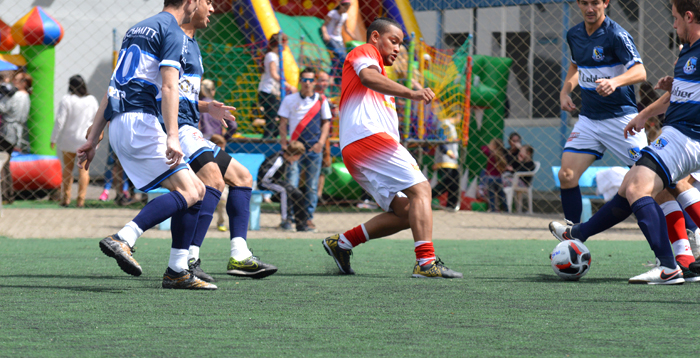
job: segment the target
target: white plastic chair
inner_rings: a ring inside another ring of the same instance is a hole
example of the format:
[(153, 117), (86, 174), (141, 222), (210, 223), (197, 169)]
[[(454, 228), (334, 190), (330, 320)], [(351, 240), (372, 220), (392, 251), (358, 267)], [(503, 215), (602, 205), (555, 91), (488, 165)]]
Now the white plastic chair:
[[(8, 153), (4, 152), (0, 152), (0, 169), (7, 163), (10, 159), (10, 155)], [(3, 201), (2, 195), (3, 191), (2, 190), (2, 171), (0, 170), (0, 216), (1, 218), (3, 216), (3, 212), (2, 199)]]
[(513, 178), (511, 186), (502, 188), (505, 194), (508, 211), (510, 214), (512, 211), (513, 197), (516, 192), (517, 194), (517, 201), (516, 205), (518, 214), (522, 212), (522, 197), (523, 193), (527, 193), (528, 197), (528, 213), (533, 215), (533, 194), (532, 181), (528, 187), (522, 187), (518, 185), (521, 178), (529, 177), (533, 178), (540, 168), (541, 164), (539, 161), (535, 161), (535, 167), (532, 171), (524, 172), (514, 172)]

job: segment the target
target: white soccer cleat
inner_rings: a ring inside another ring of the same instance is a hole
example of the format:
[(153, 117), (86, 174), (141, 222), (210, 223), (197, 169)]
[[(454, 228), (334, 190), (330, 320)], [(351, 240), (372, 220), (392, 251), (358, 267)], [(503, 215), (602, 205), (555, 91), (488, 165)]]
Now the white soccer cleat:
[(672, 268), (661, 266), (658, 258), (656, 261), (656, 266), (647, 272), (629, 279), (628, 283), (633, 284), (667, 285), (679, 284), (683, 284), (685, 281), (682, 270), (679, 266)]
[(580, 240), (571, 236), (571, 229), (574, 225), (572, 221), (566, 220), (566, 225), (561, 224), (557, 222), (550, 222), (549, 229), (552, 234), (555, 238), (561, 242), (568, 240), (576, 240), (580, 241)]
[(687, 230), (687, 234), (691, 249), (693, 255), (696, 260), (700, 260), (700, 228), (694, 232), (688, 229)]

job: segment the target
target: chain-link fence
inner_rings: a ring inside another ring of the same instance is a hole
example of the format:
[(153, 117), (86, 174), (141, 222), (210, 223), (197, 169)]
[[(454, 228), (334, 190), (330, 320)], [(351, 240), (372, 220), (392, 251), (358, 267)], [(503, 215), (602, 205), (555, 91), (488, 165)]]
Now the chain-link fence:
[[(551, 167), (560, 165), (563, 145), (578, 115), (561, 113), (558, 95), (571, 57), (564, 37), (568, 29), (583, 20), (576, 1), (550, 0), (352, 0), (341, 35), (348, 50), (364, 41), (367, 27), (377, 15), (397, 19), (405, 33), (405, 45), (388, 77), (412, 88), (429, 87), (435, 90), (436, 100), (428, 105), (397, 100), (401, 136), (427, 175), (443, 193), (435, 193), (433, 204), (437, 208), (454, 210), (456, 201), (463, 210), (505, 210), (506, 197), (512, 195), (536, 214), (561, 213), (561, 203)], [(4, 9), (0, 24), (0, 52), (4, 79), (19, 89), (3, 88), (0, 103), (5, 152), (14, 152), (3, 173), (3, 200), (7, 206), (14, 200), (51, 200), (68, 204), (60, 184), (74, 181), (70, 206), (104, 207), (119, 204), (133, 205), (135, 195), (104, 140), (90, 169), (86, 195), (80, 187), (76, 168), (71, 179), (61, 165), (71, 163), (70, 149), (55, 147), (54, 122), (73, 75), (83, 76), (89, 92), (99, 100), (105, 94), (122, 36), (133, 24), (162, 10), (162, 0), (121, 0), (110, 2), (91, 0), (30, 0), (0, 3)], [(272, 155), (280, 150), (280, 138), (263, 136), (265, 125), (276, 125), (278, 118), (260, 102), (259, 88), (270, 35), (282, 30), (289, 39), (279, 64), (290, 87), (297, 87), (299, 70), (308, 67), (331, 75), (323, 92), (336, 107), (340, 97), (339, 51), (320, 30), (329, 12), (338, 8), (339, 0), (214, 0), (215, 11), (207, 28), (195, 34), (202, 53), (205, 79), (212, 79), (216, 88), (215, 99), (236, 107), (237, 129), (220, 130), (227, 140), (226, 152)], [(646, 68), (649, 83), (671, 73), (677, 50), (669, 1), (611, 0), (606, 14), (632, 35)], [(357, 185), (344, 167), (338, 143), (338, 112), (334, 113), (318, 190), (320, 200), (315, 214), (377, 210), (373, 200)], [(508, 139), (517, 139), (531, 149), (532, 165), (520, 168), (534, 174), (510, 181), (506, 168), (518, 161), (519, 147)], [(435, 162), (436, 151), (442, 152), (456, 142), (457, 166), (445, 166)], [(7, 104), (22, 98), (31, 104), (25, 117)], [(278, 198), (273, 196), (262, 205), (265, 213), (279, 212)], [(596, 166), (621, 165), (621, 161), (609, 153)], [(352, 217), (338, 216), (340, 228), (356, 224)], [(314, 179), (302, 172), (300, 186), (305, 191)], [(452, 180), (460, 189), (457, 199), (449, 199)], [(31, 82), (14, 71), (12, 64), (31, 76)], [(578, 89), (572, 97), (580, 109)], [(76, 192), (85, 197), (76, 201)], [(456, 175), (444, 169), (456, 169)]]

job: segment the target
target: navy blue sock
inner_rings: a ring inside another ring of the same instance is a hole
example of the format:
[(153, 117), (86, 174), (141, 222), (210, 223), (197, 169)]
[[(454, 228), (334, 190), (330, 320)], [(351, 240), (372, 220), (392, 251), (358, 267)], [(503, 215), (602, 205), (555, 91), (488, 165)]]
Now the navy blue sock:
[(693, 220), (689, 215), (684, 209), (681, 209), (684, 215), (686, 226), (686, 228), (694, 232), (698, 229), (698, 227), (694, 222)]
[(214, 213), (221, 196), (221, 192), (213, 187), (206, 186), (206, 192), (201, 205), (198, 218), (197, 226), (192, 243), (195, 246), (201, 247), (213, 217), (213, 213)]
[(627, 199), (617, 194), (608, 202), (604, 206), (593, 215), (589, 221), (576, 225), (572, 229), (571, 235), (575, 238), (577, 238), (583, 242), (589, 238), (589, 237), (604, 231), (623, 221), (632, 214), (632, 210)]
[(561, 197), (562, 205), (564, 213), (566, 219), (574, 223), (579, 223), (581, 219), (582, 209), (582, 197), (580, 187), (576, 186), (577, 187), (566, 189), (561, 188)]
[(250, 204), (252, 188), (248, 187), (234, 187), (230, 186), (228, 195), (226, 208), (229, 218), (231, 238), (240, 237), (247, 240), (247, 233), (250, 214)]
[(173, 216), (177, 212), (187, 208), (187, 203), (184, 197), (179, 192), (175, 191), (157, 197), (148, 203), (133, 220), (139, 228), (145, 231), (165, 220)]
[(202, 201), (198, 201), (193, 205), (185, 210), (181, 210), (174, 214), (171, 220), (172, 248), (177, 249), (184, 249), (188, 250), (192, 243), (197, 226), (199, 213), (202, 206)]
[(638, 221), (638, 225), (644, 234), (651, 248), (663, 266), (675, 269), (677, 264), (675, 260), (669, 240), (665, 218), (662, 210), (652, 197), (646, 196), (634, 202), (631, 206)]

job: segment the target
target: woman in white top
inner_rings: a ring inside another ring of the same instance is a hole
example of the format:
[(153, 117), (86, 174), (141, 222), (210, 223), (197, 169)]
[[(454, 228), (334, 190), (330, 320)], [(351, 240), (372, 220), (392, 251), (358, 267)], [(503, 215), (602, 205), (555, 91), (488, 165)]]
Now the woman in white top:
[(327, 47), (333, 54), (332, 61), (331, 76), (340, 78), (342, 73), (342, 68), (346, 55), (346, 51), (342, 35), (342, 30), (352, 36), (346, 25), (349, 9), (351, 4), (351, 0), (341, 0), (338, 6), (327, 14), (321, 27), (321, 33), (324, 41)]
[[(62, 151), (63, 163), (62, 199), (60, 206), (69, 206), (71, 199), (71, 189), (73, 181), (73, 171), (77, 149), (86, 142), (86, 133), (98, 109), (99, 105), (95, 97), (89, 94), (83, 78), (79, 75), (73, 75), (69, 81), (69, 94), (64, 95), (59, 105), (51, 140), (51, 148)], [(79, 173), (77, 207), (83, 207), (89, 181), (89, 171), (79, 168)]]
[(265, 120), (265, 125), (263, 133), (263, 138), (275, 138), (279, 135), (277, 113), (280, 103), (280, 92), (279, 57), (279, 45), (285, 46), (288, 40), (287, 36), (283, 33), (280, 40), (280, 34), (276, 33), (271, 36), (268, 42), (268, 48), (264, 58), (264, 72), (258, 87), (258, 101), (259, 105), (263, 110), (263, 117)]

